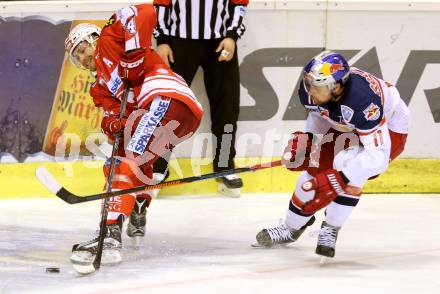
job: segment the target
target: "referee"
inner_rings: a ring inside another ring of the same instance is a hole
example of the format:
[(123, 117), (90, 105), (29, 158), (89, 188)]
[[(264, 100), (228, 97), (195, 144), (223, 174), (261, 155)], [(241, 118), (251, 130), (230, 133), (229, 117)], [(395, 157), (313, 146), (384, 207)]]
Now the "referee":
[[(249, 0), (154, 0), (158, 17), (156, 29), (154, 33), (158, 47), (157, 51), (166, 64), (172, 68), (176, 73), (182, 76), (190, 86), (199, 66), (203, 69), (205, 86), (210, 104), (210, 110), (212, 124), (211, 129), (217, 140), (214, 160), (213, 164), (215, 172), (234, 168), (234, 158), (236, 154), (235, 141), (240, 100), (240, 90), (239, 71), (236, 42), (243, 34), (245, 30), (243, 20)], [(231, 197), (240, 197), (240, 189), (243, 185), (242, 180), (235, 174), (218, 179), (219, 191)], [(155, 164), (154, 172), (164, 172), (168, 163), (160, 158)]]

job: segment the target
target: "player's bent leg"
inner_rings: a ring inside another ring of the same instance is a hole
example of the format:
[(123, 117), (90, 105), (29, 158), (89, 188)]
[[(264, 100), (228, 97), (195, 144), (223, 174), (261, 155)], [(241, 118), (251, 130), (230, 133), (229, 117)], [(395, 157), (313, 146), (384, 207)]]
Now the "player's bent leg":
[(127, 235), (130, 237), (145, 237), (146, 218), (147, 210), (151, 202), (152, 198), (148, 193), (137, 194), (134, 207), (130, 215), (128, 224), (127, 225)]
[(326, 215), (325, 219), (322, 224), (320, 232), (319, 232), (316, 250), (316, 254), (321, 255), (327, 257), (334, 257), (336, 250), (336, 244), (338, 233), (340, 229), (345, 223), (351, 214), (355, 206), (358, 204), (360, 196), (348, 195), (343, 196), (338, 196), (327, 208), (325, 213)]
[(329, 224), (324, 221), (321, 226), (320, 232), (319, 232), (317, 245), (316, 250), (315, 249), (316, 254), (326, 257), (334, 257), (335, 255), (335, 250), (336, 242), (338, 234), (340, 227), (336, 227)]
[[(107, 221), (107, 230), (102, 253), (102, 265), (109, 265), (116, 264), (122, 261), (122, 257), (120, 252), (122, 248), (122, 242), (121, 233), (123, 222), (131, 213), (135, 204), (135, 194), (126, 194), (110, 198)], [(71, 262), (77, 266), (83, 266), (92, 263), (96, 255), (98, 243), (98, 238), (96, 235), (92, 240), (73, 245), (72, 251)], [(125, 162), (118, 161), (115, 167), (115, 171), (112, 183), (112, 190), (117, 190), (131, 188), (138, 183), (128, 164)], [(104, 173), (106, 177), (109, 172), (108, 165), (104, 165)]]
[(307, 227), (312, 225), (315, 220), (314, 216), (302, 213), (301, 209), (295, 205), (293, 199), (299, 197), (303, 199), (311, 199), (309, 195), (301, 189), (302, 183), (312, 178), (312, 176), (306, 172), (302, 172), (297, 182), (297, 185), (292, 197), (291, 201), (289, 201), (289, 209), (287, 210), (285, 219), (281, 221), (278, 226), (261, 230), (256, 237), (258, 246), (271, 247), (274, 245), (290, 243), (295, 241), (303, 234)]
[[(360, 194), (352, 195), (341, 195), (335, 198), (327, 207), (325, 213), (326, 217), (322, 224), (318, 237), (316, 251), (315, 249), (316, 254), (327, 257), (334, 257), (336, 250), (336, 243), (339, 231), (345, 223), (358, 203), (361, 195)], [(358, 147), (351, 147), (338, 153), (334, 160), (334, 168), (340, 170), (353, 158), (355, 157), (358, 152)]]
[(253, 247), (271, 247), (275, 245), (285, 244), (295, 242), (303, 233), (307, 227), (312, 225), (316, 217), (312, 216), (308, 218), (308, 222), (298, 229), (294, 229), (288, 226), (285, 221), (281, 221), (279, 225), (272, 228), (267, 228), (260, 231), (256, 236), (257, 244), (253, 245)]
[[(121, 214), (129, 218), (127, 226), (127, 235), (133, 238), (134, 242), (133, 242), (136, 247), (140, 245), (140, 237), (144, 237), (145, 233), (147, 209), (151, 203), (152, 197), (149, 191), (140, 193), (126, 194), (119, 197), (113, 197), (110, 202), (109, 211), (108, 223), (112, 221), (116, 215)], [(118, 167), (118, 171), (113, 184), (115, 188), (124, 189), (142, 185), (143, 183), (132, 170), (130, 166), (127, 162), (122, 162)], [(149, 177), (152, 173), (152, 167), (149, 163), (148, 165), (142, 165), (139, 170), (144, 176)], [(111, 205), (114, 201), (115, 203), (119, 200), (121, 202), (116, 205)]]
[[(109, 206), (107, 220), (107, 224), (111, 225), (118, 221), (121, 214), (124, 220), (128, 218), (132, 211), (135, 204), (136, 194), (132, 193), (133, 194), (126, 194), (119, 196), (109, 198)], [(112, 190), (117, 190), (133, 188), (141, 183), (137, 178), (137, 175), (133, 173), (132, 169), (127, 161), (118, 161), (113, 178), (112, 185)], [(109, 171), (107, 166), (104, 166), (104, 173), (106, 177)]]
[[(176, 99), (171, 99), (170, 105), (153, 134), (152, 138), (148, 143), (146, 147), (145, 153), (151, 154), (151, 161), (144, 163), (142, 167), (143, 173), (145, 173), (144, 166), (151, 167), (151, 177), (152, 182), (146, 184), (157, 184), (166, 181), (169, 175), (168, 162), (171, 156), (173, 148), (177, 145), (191, 137), (197, 130), (201, 122), (201, 118), (194, 114), (193, 110), (184, 103)], [(149, 195), (155, 198), (159, 192), (158, 190), (154, 190)]]
[[(122, 241), (121, 232), (124, 221), (126, 217), (126, 213), (121, 213), (121, 203), (127, 204), (128, 201), (124, 201), (123, 198), (127, 198), (130, 200), (135, 199), (130, 195), (122, 195), (119, 200), (110, 202), (107, 223), (107, 230), (102, 253), (102, 265), (110, 265), (119, 263), (123, 260), (120, 252), (122, 248)], [(93, 261), (97, 252), (99, 231), (97, 229), (96, 235), (92, 240), (73, 245), (71, 260), (73, 264), (78, 264), (83, 265)]]

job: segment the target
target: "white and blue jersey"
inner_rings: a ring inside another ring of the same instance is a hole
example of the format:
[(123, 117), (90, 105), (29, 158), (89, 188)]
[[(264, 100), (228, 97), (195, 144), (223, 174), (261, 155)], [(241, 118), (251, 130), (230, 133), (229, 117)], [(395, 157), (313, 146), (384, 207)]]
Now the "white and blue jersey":
[(315, 104), (302, 83), (299, 89), (300, 100), (309, 113), (307, 119), (305, 131), (317, 134), (325, 134), (331, 129), (346, 133), (351, 132), (357, 134), (362, 145), (361, 152), (342, 169), (342, 170), (353, 186), (362, 187), (369, 177), (382, 173), (387, 169), (390, 157), (391, 142), (388, 130), (398, 133), (408, 134), (409, 125), (409, 112), (407, 107), (394, 86), (362, 70), (352, 67), (350, 71), (350, 75), (345, 85), (342, 97), (338, 100), (319, 105)]

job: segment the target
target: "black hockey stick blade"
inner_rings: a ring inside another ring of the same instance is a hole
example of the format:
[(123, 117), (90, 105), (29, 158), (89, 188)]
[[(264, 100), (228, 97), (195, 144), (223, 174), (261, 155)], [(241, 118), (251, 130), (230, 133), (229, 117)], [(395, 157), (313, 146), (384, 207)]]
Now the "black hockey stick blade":
[(36, 175), (39, 181), (51, 192), (69, 204), (74, 204), (102, 199), (120, 195), (138, 192), (148, 190), (158, 189), (166, 187), (179, 185), (181, 184), (201, 181), (216, 178), (223, 177), (227, 175), (253, 171), (280, 166), (282, 164), (280, 160), (262, 164), (258, 164), (251, 166), (227, 170), (206, 174), (199, 176), (195, 176), (169, 181), (154, 185), (144, 185), (127, 189), (90, 195), (86, 196), (81, 196), (74, 194), (61, 186), (44, 166), (39, 167), (36, 172)]

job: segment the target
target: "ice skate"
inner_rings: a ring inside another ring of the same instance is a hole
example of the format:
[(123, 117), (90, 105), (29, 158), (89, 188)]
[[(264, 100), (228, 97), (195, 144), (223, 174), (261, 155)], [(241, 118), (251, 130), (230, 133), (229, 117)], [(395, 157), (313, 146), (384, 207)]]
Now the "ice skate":
[(241, 194), (240, 188), (243, 186), (243, 182), (241, 178), (234, 174), (232, 174), (216, 179), (218, 183), (218, 192), (226, 196), (234, 198), (238, 198), (242, 195)]
[(129, 221), (127, 225), (127, 234), (131, 239), (133, 247), (138, 247), (141, 245), (143, 237), (145, 236), (146, 217), (147, 209), (149, 203), (148, 199), (139, 197), (136, 200), (133, 210), (130, 216)]
[(324, 221), (321, 226), (321, 229), (318, 236), (318, 240), (316, 249), (315, 253), (322, 256), (325, 257), (321, 259), (321, 264), (324, 263), (327, 257), (331, 257), (331, 258), (335, 256), (335, 247), (339, 229), (341, 228), (333, 226), (328, 224)]
[(313, 215), (308, 222), (302, 227), (298, 230), (288, 228), (284, 221), (281, 221), (277, 227), (265, 229), (259, 232), (256, 236), (257, 243), (252, 244), (252, 247), (264, 247), (268, 248), (277, 245), (286, 244), (291, 243), (297, 240), (304, 232), (307, 227), (312, 225), (315, 221), (315, 217)]
[[(112, 265), (120, 263), (122, 260), (121, 254), (120, 252), (122, 248), (121, 237), (121, 229), (120, 224), (116, 224), (112, 225), (107, 225), (107, 233), (103, 245), (103, 249), (101, 263), (103, 265)], [(70, 259), (74, 267), (78, 272), (82, 273), (87, 272), (87, 268), (93, 267), (92, 263), (95, 259), (98, 247), (98, 240), (99, 236), (96, 236), (94, 239), (74, 245), (72, 249), (72, 254)]]

